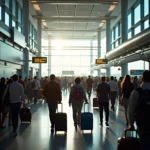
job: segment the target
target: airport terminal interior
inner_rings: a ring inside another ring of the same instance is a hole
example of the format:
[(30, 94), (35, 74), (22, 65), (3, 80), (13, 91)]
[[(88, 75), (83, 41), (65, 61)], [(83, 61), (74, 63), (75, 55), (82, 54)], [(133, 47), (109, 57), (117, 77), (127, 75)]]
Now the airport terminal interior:
[[(39, 80), (51, 74), (64, 78), (65, 76), (74, 78), (78, 76), (86, 78), (90, 75), (92, 77), (96, 77), (107, 76), (105, 77), (115, 76), (118, 81), (121, 76), (123, 77), (128, 74), (132, 77), (136, 76), (139, 78), (145, 70), (150, 70), (150, 1), (148, 0), (0, 0), (0, 77), (10, 78), (13, 74), (21, 75), (23, 81), (25, 78), (37, 76)], [(39, 99), (36, 105), (32, 102), (26, 105), (31, 108), (32, 116), (32, 123), (19, 123), (18, 133), (18, 137), (12, 137), (11, 132), (11, 126), (8, 126), (8, 118), (6, 118), (6, 129), (0, 129), (0, 150), (25, 150), (23, 149), (34, 150), (117, 150), (117, 139), (124, 135), (124, 131), (126, 125), (123, 107), (119, 105), (119, 101), (116, 97), (115, 111), (110, 110), (109, 127), (99, 125), (99, 108), (93, 108), (93, 98), (97, 96), (94, 87), (91, 96), (88, 100), (89, 102), (89, 110), (86, 104), (86, 111), (93, 112), (93, 131), (81, 131), (80, 125), (74, 128), (72, 116), (72, 108), (68, 106), (69, 94), (69, 89), (65, 92), (62, 87), (62, 92), (63, 112), (67, 112), (67, 135), (63, 132), (55, 134), (51, 132), (50, 127), (48, 108), (43, 97)], [(60, 105), (58, 110), (61, 111)], [(85, 110), (83, 106), (82, 112)]]

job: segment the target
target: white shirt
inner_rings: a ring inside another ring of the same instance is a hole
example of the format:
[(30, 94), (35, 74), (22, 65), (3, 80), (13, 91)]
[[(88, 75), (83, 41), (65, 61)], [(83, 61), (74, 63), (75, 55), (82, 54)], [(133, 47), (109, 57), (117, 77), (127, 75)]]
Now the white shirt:
[(110, 87), (111, 92), (118, 92), (118, 87), (117, 82), (116, 82), (113, 80), (108, 83)]

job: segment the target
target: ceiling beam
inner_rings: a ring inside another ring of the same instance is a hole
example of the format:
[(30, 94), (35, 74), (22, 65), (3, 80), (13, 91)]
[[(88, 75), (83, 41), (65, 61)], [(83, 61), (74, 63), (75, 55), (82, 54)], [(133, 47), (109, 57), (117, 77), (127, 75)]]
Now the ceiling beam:
[(85, 36), (87, 37), (81, 36), (74, 36), (76, 37), (70, 36), (61, 36), (63, 37), (59, 36), (45, 36), (44, 39), (59, 40), (57, 39), (65, 40), (63, 39), (68, 40), (72, 40), (72, 39), (76, 40), (80, 39), (85, 40), (89, 40), (94, 39), (94, 36)]
[(37, 15), (32, 15), (33, 18), (44, 20), (47, 22), (62, 22), (60, 23), (65, 22), (65, 23), (69, 22), (73, 22), (71, 23), (78, 22), (100, 22), (102, 20), (110, 20), (118, 18), (115, 16), (105, 17), (101, 16), (103, 17), (48, 17)]
[(108, 4), (112, 3), (117, 4), (119, 3), (119, 0), (38, 0), (34, 1), (36, 0), (32, 0), (30, 1), (34, 4), (46, 3), (55, 4), (66, 4), (64, 5), (69, 4), (82, 4), (80, 3), (87, 4), (106, 4), (104, 3)]
[(58, 32), (56, 31), (61, 32), (100, 32), (105, 31), (105, 29), (95, 30), (71, 30), (57, 29), (42, 29), (42, 31), (53, 31)]

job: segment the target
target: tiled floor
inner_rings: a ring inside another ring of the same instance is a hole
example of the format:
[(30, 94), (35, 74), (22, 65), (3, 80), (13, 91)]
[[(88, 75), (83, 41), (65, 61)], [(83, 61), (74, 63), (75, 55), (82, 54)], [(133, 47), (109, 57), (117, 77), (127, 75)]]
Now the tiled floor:
[(68, 106), (68, 93), (63, 92), (63, 111), (67, 113), (68, 125), (68, 130), (66, 135), (62, 132), (58, 132), (57, 135), (51, 133), (50, 128), (49, 115), (47, 107), (47, 104), (42, 101), (35, 105), (31, 103), (32, 117), (32, 123), (30, 124), (27, 123), (23, 124), (19, 124), (18, 132), (18, 136), (14, 138), (11, 133), (11, 127), (7, 127), (6, 129), (0, 129), (0, 150), (117, 150), (117, 139), (123, 135), (123, 131), (125, 127), (124, 116), (124, 112), (123, 108), (116, 104), (116, 111), (114, 112), (110, 111), (110, 122), (109, 120), (110, 127), (106, 127), (104, 123), (102, 128), (99, 124), (99, 109), (92, 109), (92, 99), (94, 96), (94, 92), (90, 100), (90, 111), (93, 112), (94, 118), (94, 126), (93, 133), (86, 131), (83, 134), (78, 126), (76, 130), (73, 125), (72, 114), (72, 108)]

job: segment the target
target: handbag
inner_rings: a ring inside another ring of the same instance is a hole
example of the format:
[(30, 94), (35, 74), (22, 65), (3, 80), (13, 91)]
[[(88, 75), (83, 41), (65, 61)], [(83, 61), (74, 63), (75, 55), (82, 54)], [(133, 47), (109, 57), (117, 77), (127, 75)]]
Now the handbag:
[(129, 100), (130, 99), (126, 98), (122, 95), (120, 101), (120, 105), (126, 107), (128, 106)]
[(3, 104), (6, 106), (9, 106), (10, 104), (10, 97), (9, 90), (10, 84), (9, 84), (5, 95), (3, 100)]

